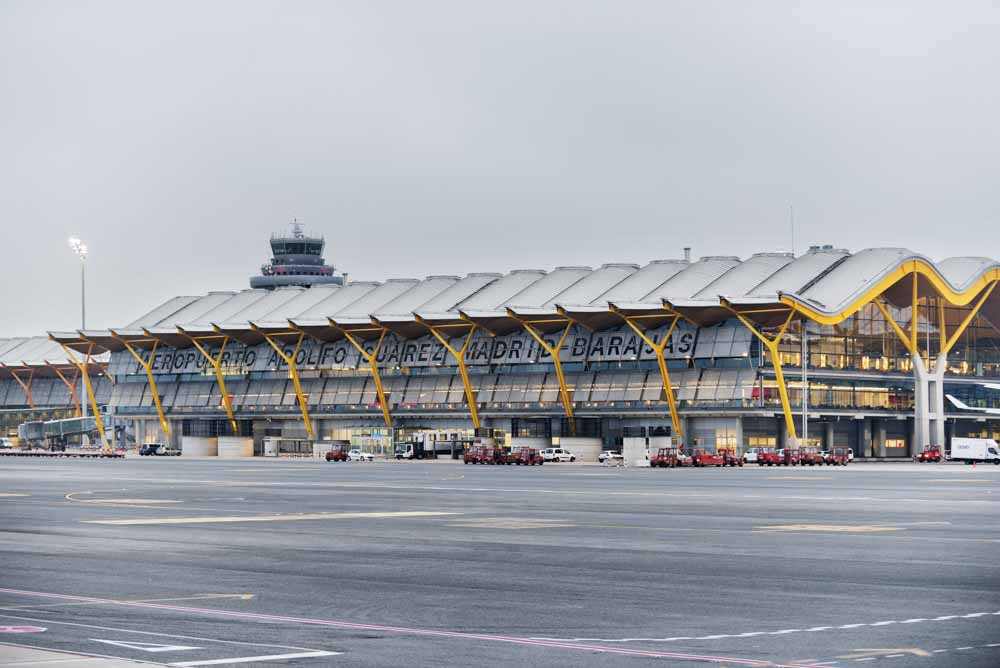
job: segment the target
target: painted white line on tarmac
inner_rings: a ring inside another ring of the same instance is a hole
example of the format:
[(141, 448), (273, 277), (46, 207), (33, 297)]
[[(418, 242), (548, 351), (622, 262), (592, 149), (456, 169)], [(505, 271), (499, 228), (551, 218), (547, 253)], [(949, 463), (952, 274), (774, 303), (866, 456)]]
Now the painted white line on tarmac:
[(452, 512), (412, 511), (393, 512), (322, 513), (282, 514), (237, 516), (215, 516), (100, 520), (86, 520), (81, 523), (121, 526), (196, 524), (252, 522), (357, 519), (400, 518), (408, 518), (431, 517), (460, 515), (462, 513)]
[(312, 658), (332, 656), (343, 654), (340, 652), (333, 652), (318, 650), (320, 651), (246, 657), (202, 660), (183, 662), (176, 662), (168, 665), (182, 668), (187, 667), (221, 665), (286, 660), (305, 658)]
[(534, 639), (559, 642), (591, 642), (614, 643), (649, 642), (665, 643), (686, 640), (711, 640), (754, 637), (763, 635), (780, 636), (798, 633), (804, 633), (829, 630), (850, 630), (867, 627), (880, 627), (904, 623), (911, 624), (960, 619), (976, 618), (991, 615), (1000, 616), (1000, 611), (994, 612), (982, 612), (963, 615), (950, 615), (933, 618), (912, 618), (904, 621), (888, 620), (871, 623), (854, 623), (837, 626), (821, 626), (799, 629), (787, 629), (772, 631), (759, 631), (729, 634), (719, 634), (690, 637), (639, 637), (617, 638), (576, 637), (572, 638), (536, 637)]
[(507, 643), (525, 646), (574, 650), (630, 656), (638, 656), (718, 663), (727, 663), (758, 668), (815, 668), (815, 666), (782, 664), (763, 660), (702, 654), (683, 653), (616, 647), (493, 634), (406, 627), (268, 614), (150, 603), (145, 603), (45, 592), (0, 588), (0, 593), (64, 600), (85, 601), (100, 604), (189, 613), (212, 617), (232, 618), (264, 622), (288, 623), (331, 628), (388, 632), (420, 636)]

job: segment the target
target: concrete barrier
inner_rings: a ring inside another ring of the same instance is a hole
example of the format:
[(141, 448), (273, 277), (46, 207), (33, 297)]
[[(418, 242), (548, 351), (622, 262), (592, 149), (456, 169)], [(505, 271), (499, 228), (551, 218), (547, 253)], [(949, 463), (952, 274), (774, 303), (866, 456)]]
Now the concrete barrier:
[(220, 437), (217, 439), (218, 443), (217, 453), (220, 458), (248, 458), (253, 457), (253, 439), (250, 437)]
[(213, 437), (205, 437), (183, 436), (181, 439), (181, 449), (182, 457), (195, 457), (218, 456), (218, 439)]

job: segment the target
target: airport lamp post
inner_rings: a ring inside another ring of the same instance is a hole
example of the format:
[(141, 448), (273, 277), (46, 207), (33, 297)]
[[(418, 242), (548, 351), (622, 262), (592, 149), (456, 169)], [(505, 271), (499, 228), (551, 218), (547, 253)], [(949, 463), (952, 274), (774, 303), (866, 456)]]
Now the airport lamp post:
[[(85, 285), (85, 263), (88, 252), (87, 246), (78, 237), (69, 237), (68, 242), (69, 246), (80, 259), (81, 281), (81, 330), (86, 329)], [(81, 416), (87, 417), (88, 406), (87, 401), (81, 401)], [(85, 393), (84, 381), (81, 377), (81, 392)]]

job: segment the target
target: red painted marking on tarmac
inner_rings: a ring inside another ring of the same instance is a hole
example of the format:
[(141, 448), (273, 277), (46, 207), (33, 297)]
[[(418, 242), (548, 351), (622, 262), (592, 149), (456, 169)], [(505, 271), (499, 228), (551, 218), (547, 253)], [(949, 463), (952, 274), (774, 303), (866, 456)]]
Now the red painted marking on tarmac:
[(742, 666), (780, 668), (829, 668), (824, 666), (778, 664), (770, 661), (719, 656), (645, 650), (555, 641), (538, 640), (529, 638), (382, 625), (245, 612), (110, 599), (1, 588), (0, 593), (31, 596), (88, 603), (103, 604), (191, 613), (212, 616), (231, 617), (261, 621), (282, 622), (329, 627), (379, 631), (428, 636), (491, 641), (524, 645), (600, 652), (622, 655), (642, 656), (719, 663), (731, 663)]

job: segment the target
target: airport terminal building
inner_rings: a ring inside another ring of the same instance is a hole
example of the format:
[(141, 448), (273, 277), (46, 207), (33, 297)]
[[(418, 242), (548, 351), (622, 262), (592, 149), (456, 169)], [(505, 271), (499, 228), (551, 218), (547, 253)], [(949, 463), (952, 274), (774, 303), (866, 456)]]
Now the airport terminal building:
[[(878, 248), (851, 252), (824, 245), (802, 254), (758, 253), (747, 257), (711, 256), (592, 267), (575, 266), (371, 282), (347, 280), (323, 269), (321, 240), (296, 233), (299, 246), (284, 237), (259, 288), (176, 297), (117, 327), (0, 342), (0, 397), (7, 426), (26, 415), (71, 416), (83, 400), (104, 408), (139, 442), (173, 443), (186, 452), (204, 452), (206, 442), (236, 441), (260, 455), (264, 438), (281, 438), (287, 451), (311, 452), (311, 441), (342, 439), (381, 453), (425, 430), (444, 430), (471, 436), (478, 430), (492, 430), (509, 443), (560, 444), (591, 458), (633, 436), (669, 436), (689, 447), (783, 445), (792, 442), (851, 447), (857, 457), (908, 457), (928, 444), (945, 444), (952, 435), (1000, 436), (1000, 420), (979, 409), (1000, 407), (1000, 392), (985, 385), (1000, 375), (1000, 302), (993, 295), (1000, 264), (988, 258), (962, 257), (937, 262), (902, 248)], [(310, 278), (301, 282), (281, 265), (308, 267)], [(82, 374), (92, 381), (89, 391), (74, 382)], [(960, 410), (946, 394), (973, 408)]]

